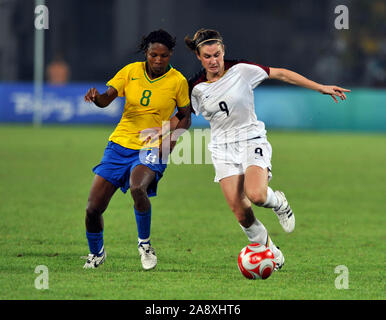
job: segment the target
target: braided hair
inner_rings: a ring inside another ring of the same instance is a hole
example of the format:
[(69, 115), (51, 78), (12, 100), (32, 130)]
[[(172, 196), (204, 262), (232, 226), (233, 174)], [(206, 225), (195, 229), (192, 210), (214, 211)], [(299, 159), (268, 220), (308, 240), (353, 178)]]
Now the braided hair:
[(176, 38), (171, 36), (169, 33), (162, 29), (159, 29), (148, 34), (147, 36), (143, 36), (141, 42), (139, 46), (139, 52), (147, 53), (146, 52), (150, 44), (155, 43), (160, 43), (166, 46), (169, 50), (173, 50), (176, 44)]

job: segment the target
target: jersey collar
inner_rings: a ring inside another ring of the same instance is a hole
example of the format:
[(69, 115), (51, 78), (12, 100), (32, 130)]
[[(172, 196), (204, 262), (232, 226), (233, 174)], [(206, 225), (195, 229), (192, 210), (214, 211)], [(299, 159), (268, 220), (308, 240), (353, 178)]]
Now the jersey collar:
[(172, 68), (173, 68), (171, 64), (169, 64), (167, 69), (164, 75), (163, 75), (159, 77), (154, 79), (150, 79), (150, 77), (148, 75), (146, 69), (147, 71), (146, 65), (147, 67), (147, 62), (145, 62), (144, 65), (144, 75), (148, 82), (152, 83), (156, 82), (164, 78)]

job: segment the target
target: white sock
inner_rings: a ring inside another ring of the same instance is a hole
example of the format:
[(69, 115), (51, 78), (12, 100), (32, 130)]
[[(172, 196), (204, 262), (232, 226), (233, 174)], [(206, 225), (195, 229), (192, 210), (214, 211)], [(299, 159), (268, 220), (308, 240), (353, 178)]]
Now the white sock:
[(276, 246), (271, 239), (268, 234), (268, 232), (264, 226), (260, 221), (256, 219), (255, 221), (250, 227), (246, 228), (241, 225), (240, 225), (242, 229), (247, 236), (249, 241), (252, 243), (258, 243), (266, 245), (273, 253), (276, 257), (278, 254), (278, 250)]
[(276, 208), (280, 206), (279, 200), (276, 196), (276, 195), (273, 190), (269, 187), (268, 186), (267, 193), (267, 197), (266, 201), (263, 205), (263, 207), (268, 208)]
[(150, 238), (144, 239), (138, 238), (138, 247), (141, 243), (146, 245), (150, 244)]
[(255, 219), (254, 223), (250, 226), (251, 227), (246, 228), (241, 225), (240, 225), (242, 229), (247, 236), (249, 241), (252, 243), (258, 243), (263, 244), (265, 245), (267, 241), (268, 233), (265, 227), (259, 220)]
[(278, 252), (279, 250), (278, 249), (269, 236), (268, 235), (268, 240), (266, 246), (271, 250), (275, 257), (278, 256), (279, 253)]

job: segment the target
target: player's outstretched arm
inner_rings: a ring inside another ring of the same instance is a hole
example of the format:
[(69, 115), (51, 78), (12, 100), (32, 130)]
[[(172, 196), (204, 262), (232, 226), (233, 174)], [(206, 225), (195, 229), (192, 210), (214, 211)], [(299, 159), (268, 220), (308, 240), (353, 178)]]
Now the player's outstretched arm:
[(112, 87), (109, 87), (107, 91), (103, 94), (100, 94), (96, 88), (91, 88), (87, 93), (83, 99), (87, 102), (93, 103), (97, 106), (101, 108), (104, 108), (108, 106), (118, 95), (118, 93), (116, 89)]
[(295, 72), (286, 69), (280, 68), (270, 68), (270, 74), (269, 78), (278, 80), (317, 91), (323, 94), (328, 94), (333, 98), (335, 102), (339, 102), (336, 97), (338, 97), (342, 100), (345, 100), (346, 98), (345, 92), (350, 92), (351, 90), (343, 88), (333, 85), (323, 85), (313, 81)]

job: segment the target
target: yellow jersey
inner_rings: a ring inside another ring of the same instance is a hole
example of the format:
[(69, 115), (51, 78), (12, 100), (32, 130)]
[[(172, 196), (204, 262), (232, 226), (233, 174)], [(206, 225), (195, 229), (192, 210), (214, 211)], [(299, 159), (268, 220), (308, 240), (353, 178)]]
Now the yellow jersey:
[(154, 79), (150, 79), (146, 71), (146, 62), (135, 62), (126, 66), (117, 73), (106, 85), (117, 89), (119, 97), (125, 97), (125, 104), (123, 113), (120, 121), (116, 128), (109, 138), (109, 140), (127, 148), (138, 150), (148, 146), (145, 141), (140, 140), (140, 131), (151, 128), (162, 126), (162, 122), (170, 119), (177, 107), (187, 107), (190, 103), (188, 84), (186, 78), (178, 71), (170, 66), (169, 70), (161, 77)]

